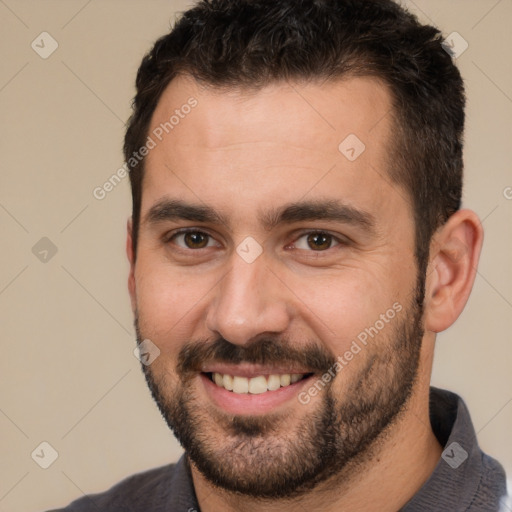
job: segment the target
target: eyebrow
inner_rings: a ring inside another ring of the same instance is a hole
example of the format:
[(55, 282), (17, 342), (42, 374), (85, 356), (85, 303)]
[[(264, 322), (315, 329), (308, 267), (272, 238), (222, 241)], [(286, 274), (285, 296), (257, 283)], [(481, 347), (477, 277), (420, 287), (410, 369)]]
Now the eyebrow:
[[(376, 219), (372, 214), (336, 200), (315, 200), (313, 201), (303, 201), (287, 204), (282, 207), (259, 213), (259, 219), (264, 228), (269, 231), (281, 224), (289, 224), (306, 221), (321, 220), (340, 222), (360, 228), (372, 235), (376, 233)], [(219, 212), (212, 208), (207, 206), (188, 203), (184, 201), (175, 199), (163, 199), (151, 207), (143, 219), (146, 224), (157, 224), (168, 221), (185, 220), (195, 222), (230, 226), (228, 219)]]
[(226, 219), (212, 208), (205, 206), (191, 204), (180, 200), (175, 200), (163, 199), (152, 206), (145, 216), (145, 222), (149, 224), (156, 224), (167, 221), (186, 220), (196, 222), (218, 224), (227, 224)]
[(290, 204), (278, 209), (269, 211), (259, 216), (266, 230), (270, 230), (280, 224), (289, 224), (306, 221), (320, 220), (340, 222), (361, 228), (371, 234), (375, 234), (376, 228), (376, 220), (372, 214), (341, 202), (337, 200), (316, 200), (312, 201), (304, 201)]

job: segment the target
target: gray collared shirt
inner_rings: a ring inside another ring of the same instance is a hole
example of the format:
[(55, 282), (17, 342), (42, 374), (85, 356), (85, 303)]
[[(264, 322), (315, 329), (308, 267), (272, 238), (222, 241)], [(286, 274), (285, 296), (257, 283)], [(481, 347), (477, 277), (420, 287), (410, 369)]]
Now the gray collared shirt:
[[(484, 453), (479, 447), (467, 407), (460, 397), (451, 392), (431, 387), (430, 396), (430, 418), (433, 430), (444, 450), (441, 458), (429, 479), (403, 508), (400, 512), (424, 512), (428, 511), (443, 512), (491, 512), (505, 510), (506, 482), (504, 470), (498, 462)], [(61, 512), (200, 512), (187, 460), (184, 454), (177, 463), (154, 469), (128, 477), (104, 493), (85, 496), (72, 503)]]

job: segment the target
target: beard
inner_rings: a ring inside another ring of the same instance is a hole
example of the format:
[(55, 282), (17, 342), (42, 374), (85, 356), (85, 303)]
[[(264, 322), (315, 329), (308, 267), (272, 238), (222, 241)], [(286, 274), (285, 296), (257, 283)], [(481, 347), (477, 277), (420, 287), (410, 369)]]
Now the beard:
[[(151, 393), (165, 420), (184, 449), (189, 459), (210, 483), (229, 492), (261, 499), (288, 499), (297, 497), (338, 476), (349, 467), (351, 473), (374, 453), (382, 440), (404, 410), (410, 398), (418, 372), (423, 329), (422, 319), (423, 313), (424, 279), (420, 279), (415, 290), (416, 295), (402, 315), (389, 322), (389, 333), (381, 332), (354, 358), (361, 361), (349, 380), (342, 382), (343, 389), (336, 393), (334, 385), (344, 377), (344, 368), (319, 393), (318, 399), (302, 415), (302, 405), (297, 419), (287, 418), (283, 412), (254, 416), (223, 413), (201, 399), (197, 392), (198, 377), (202, 365), (209, 362), (272, 364), (283, 367), (288, 363), (299, 363), (314, 372), (314, 382), (335, 365), (336, 357), (314, 342), (300, 345), (282, 337), (266, 335), (245, 346), (235, 345), (221, 338), (213, 341), (203, 340), (187, 343), (179, 352), (176, 368), (171, 370), (154, 363), (150, 366), (141, 365)], [(139, 344), (144, 338), (136, 314), (135, 325)]]

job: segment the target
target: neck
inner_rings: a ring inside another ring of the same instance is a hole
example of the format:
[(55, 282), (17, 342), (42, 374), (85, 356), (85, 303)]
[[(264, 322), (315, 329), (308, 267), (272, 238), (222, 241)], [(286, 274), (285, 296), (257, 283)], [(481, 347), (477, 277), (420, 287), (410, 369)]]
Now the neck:
[(428, 407), (428, 397), (429, 389), (428, 384), (414, 390), (406, 408), (397, 420), (385, 434), (380, 436), (358, 459), (350, 462), (341, 473), (297, 498), (286, 500), (264, 501), (228, 493), (212, 485), (203, 476), (191, 462), (191, 471), (195, 489), (201, 511), (210, 512), (221, 510), (228, 512), (243, 510), (247, 512), (255, 512), (264, 509), (269, 512), (285, 512), (297, 509), (298, 504), (306, 510), (321, 509), (326, 512), (344, 510), (352, 512), (375, 510), (382, 512), (393, 512), (399, 509), (409, 501), (431, 475), (443, 451), (431, 428)]

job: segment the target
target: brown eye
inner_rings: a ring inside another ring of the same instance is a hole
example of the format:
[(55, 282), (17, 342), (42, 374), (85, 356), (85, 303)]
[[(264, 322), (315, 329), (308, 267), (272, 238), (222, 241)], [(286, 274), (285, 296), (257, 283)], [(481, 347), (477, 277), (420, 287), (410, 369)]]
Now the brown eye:
[(183, 231), (175, 234), (168, 240), (171, 241), (178, 246), (185, 249), (201, 249), (215, 245), (213, 240), (209, 234), (199, 231)]
[(335, 246), (340, 245), (341, 241), (336, 237), (326, 232), (317, 231), (306, 233), (299, 237), (294, 244), (295, 248), (307, 251), (312, 251), (321, 252), (329, 250)]
[(311, 249), (319, 251), (329, 249), (332, 243), (332, 236), (324, 233), (315, 233), (308, 235), (307, 240), (308, 245)]
[(206, 247), (208, 243), (208, 237), (205, 233), (197, 232), (189, 232), (184, 234), (184, 241), (187, 247), (193, 249), (198, 249)]

